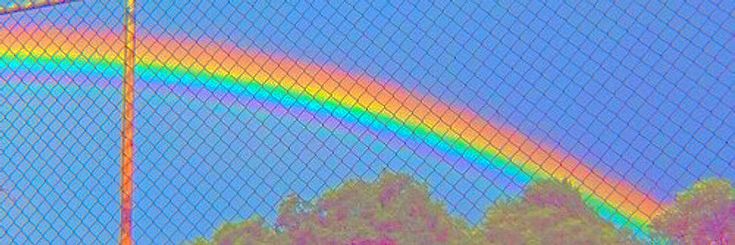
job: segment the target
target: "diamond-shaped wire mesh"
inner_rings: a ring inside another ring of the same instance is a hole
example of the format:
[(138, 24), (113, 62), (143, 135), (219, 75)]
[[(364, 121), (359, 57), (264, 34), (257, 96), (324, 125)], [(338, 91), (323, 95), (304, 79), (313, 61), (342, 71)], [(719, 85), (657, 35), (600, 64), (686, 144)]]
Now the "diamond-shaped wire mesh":
[[(569, 181), (582, 193), (589, 207), (620, 229), (631, 229), (641, 240), (651, 238), (646, 226), (682, 191), (703, 178), (716, 177), (735, 181), (735, 37), (735, 5), (732, 1), (708, 2), (669, 1), (661, 2), (518, 1), (437, 3), (402, 1), (366, 3), (246, 1), (137, 1), (133, 239), (140, 244), (169, 244), (210, 236), (223, 223), (261, 216), (267, 225), (275, 225), (280, 202), (293, 193), (306, 200), (314, 200), (348, 180), (376, 180), (384, 170), (405, 174), (428, 185), (431, 197), (446, 205), (448, 212), (475, 226), (483, 222), (487, 209), (499, 201), (520, 197), (528, 183), (547, 178)], [(0, 241), (20, 243), (114, 243), (119, 238), (120, 204), (121, 83), (123, 70), (123, 1), (80, 1), (0, 15), (0, 147)]]

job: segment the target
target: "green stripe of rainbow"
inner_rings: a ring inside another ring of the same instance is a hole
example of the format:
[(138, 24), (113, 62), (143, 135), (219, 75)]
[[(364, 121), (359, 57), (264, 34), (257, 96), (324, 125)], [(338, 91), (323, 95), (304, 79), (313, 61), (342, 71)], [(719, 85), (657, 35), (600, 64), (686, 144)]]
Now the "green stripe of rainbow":
[[(369, 125), (381, 124), (387, 129), (421, 138), (424, 142), (434, 145), (441, 143), (471, 159), (484, 158), (511, 176), (524, 175), (533, 179), (551, 178), (568, 181), (579, 188), (589, 206), (619, 226), (631, 228), (640, 235), (648, 234), (650, 220), (662, 210), (660, 203), (627, 182), (606, 177), (568, 154), (556, 149), (535, 142), (513, 129), (493, 124), (467, 109), (449, 105), (429, 96), (419, 96), (397, 86), (383, 83), (362, 75), (356, 76), (332, 67), (309, 64), (282, 57), (252, 52), (209, 42), (193, 42), (179, 39), (150, 37), (139, 40), (137, 52), (140, 77), (174, 77), (181, 81), (166, 81), (177, 85), (196, 86), (211, 89), (219, 87), (235, 88), (260, 97), (268, 97), (283, 103), (298, 103), (313, 110), (326, 109), (336, 116), (352, 115), (360, 122)], [(108, 32), (95, 32), (86, 30), (66, 31), (50, 28), (31, 27), (0, 31), (0, 55), (6, 64), (43, 64), (68, 69), (78, 68), (90, 72), (103, 72), (111, 67), (122, 68), (121, 52), (123, 44), (118, 37)]]

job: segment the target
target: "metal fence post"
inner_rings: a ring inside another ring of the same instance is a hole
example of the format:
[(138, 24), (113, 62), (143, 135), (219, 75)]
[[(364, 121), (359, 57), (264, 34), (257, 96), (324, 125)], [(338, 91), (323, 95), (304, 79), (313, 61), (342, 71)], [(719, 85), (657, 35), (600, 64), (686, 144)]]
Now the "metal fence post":
[(123, 97), (123, 109), (122, 114), (123, 123), (122, 127), (121, 164), (121, 227), (120, 244), (132, 244), (132, 208), (133, 204), (132, 197), (134, 186), (133, 180), (134, 164), (133, 160), (134, 148), (134, 144), (133, 140), (134, 134), (134, 87), (135, 47), (135, 27), (134, 10), (135, 0), (126, 0), (124, 22), (124, 58)]

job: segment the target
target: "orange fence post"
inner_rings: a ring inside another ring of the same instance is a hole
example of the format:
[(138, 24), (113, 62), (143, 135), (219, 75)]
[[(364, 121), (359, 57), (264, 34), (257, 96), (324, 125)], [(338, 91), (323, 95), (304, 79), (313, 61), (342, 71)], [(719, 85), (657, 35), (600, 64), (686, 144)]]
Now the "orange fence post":
[(132, 197), (134, 186), (133, 181), (134, 163), (133, 159), (134, 149), (133, 137), (134, 137), (134, 78), (135, 56), (135, 27), (134, 10), (135, 0), (126, 0), (124, 22), (124, 40), (125, 44), (124, 51), (123, 103), (123, 109), (122, 114), (123, 120), (122, 131), (121, 160), (122, 158), (121, 169), (121, 217), (120, 244), (128, 245), (133, 243), (132, 236), (132, 208), (133, 204)]

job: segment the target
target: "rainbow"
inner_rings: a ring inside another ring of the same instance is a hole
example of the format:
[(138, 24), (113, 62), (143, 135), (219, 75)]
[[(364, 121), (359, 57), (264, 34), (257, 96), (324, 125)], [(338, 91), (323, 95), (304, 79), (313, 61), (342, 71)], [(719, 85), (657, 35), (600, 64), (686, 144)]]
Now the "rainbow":
[[(168, 85), (226, 91), (230, 93), (244, 93), (258, 98), (274, 100), (283, 105), (296, 105), (312, 111), (326, 111), (336, 118), (352, 118), (359, 123), (419, 139), (429, 145), (443, 145), (469, 159), (482, 158), (511, 177), (524, 176), (531, 180), (550, 178), (567, 181), (579, 189), (588, 205), (616, 225), (634, 230), (637, 234), (647, 236), (651, 219), (663, 210), (662, 205), (649, 195), (627, 182), (607, 177), (579, 160), (560, 150), (534, 141), (520, 132), (506, 126), (492, 123), (466, 108), (448, 104), (430, 96), (415, 94), (397, 85), (386, 83), (364, 75), (354, 75), (331, 66), (310, 64), (281, 56), (269, 55), (209, 41), (195, 41), (178, 38), (149, 36), (138, 39), (136, 71), (143, 80), (159, 80)], [(68, 71), (75, 70), (86, 73), (122, 74), (122, 41), (120, 36), (108, 31), (94, 31), (87, 29), (64, 30), (53, 27), (16, 27), (0, 30), (0, 69), (46, 69)]]

